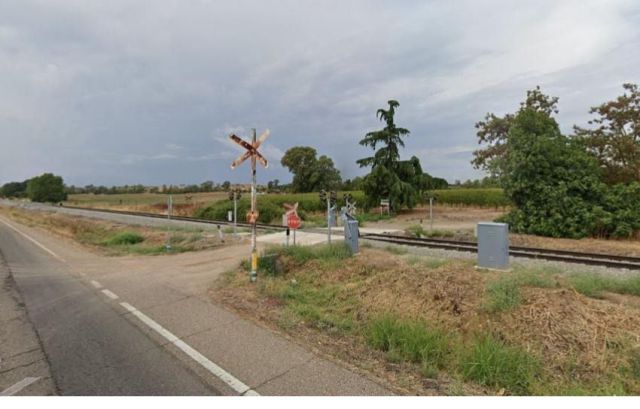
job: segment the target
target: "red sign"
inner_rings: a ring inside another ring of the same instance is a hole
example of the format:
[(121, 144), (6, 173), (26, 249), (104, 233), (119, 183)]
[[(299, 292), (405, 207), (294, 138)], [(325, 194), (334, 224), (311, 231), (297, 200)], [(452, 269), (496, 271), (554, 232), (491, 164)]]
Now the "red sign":
[(287, 224), (289, 228), (294, 229), (294, 230), (299, 228), (301, 223), (301, 221), (299, 217), (296, 213), (291, 213), (287, 215)]

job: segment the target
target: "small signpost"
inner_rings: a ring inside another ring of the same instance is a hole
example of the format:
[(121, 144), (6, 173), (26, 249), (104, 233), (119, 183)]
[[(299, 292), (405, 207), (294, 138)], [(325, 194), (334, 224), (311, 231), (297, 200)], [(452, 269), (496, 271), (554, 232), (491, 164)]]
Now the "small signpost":
[(388, 199), (381, 199), (380, 204), (380, 212), (381, 216), (383, 213), (383, 209), (386, 209), (387, 214), (389, 215), (390, 213), (390, 200)]
[(247, 219), (248, 223), (252, 224), (252, 237), (251, 266), (250, 281), (255, 282), (257, 278), (257, 267), (258, 261), (256, 239), (256, 225), (258, 217), (256, 190), (256, 162), (260, 162), (261, 165), (266, 168), (268, 167), (268, 162), (258, 150), (261, 145), (268, 137), (270, 133), (268, 129), (261, 134), (259, 138), (256, 138), (256, 130), (253, 128), (251, 143), (245, 141), (234, 134), (230, 135), (230, 139), (247, 150), (246, 152), (235, 160), (231, 165), (231, 169), (234, 169), (249, 158), (251, 159), (252, 180), (251, 191), (251, 209), (247, 214)]

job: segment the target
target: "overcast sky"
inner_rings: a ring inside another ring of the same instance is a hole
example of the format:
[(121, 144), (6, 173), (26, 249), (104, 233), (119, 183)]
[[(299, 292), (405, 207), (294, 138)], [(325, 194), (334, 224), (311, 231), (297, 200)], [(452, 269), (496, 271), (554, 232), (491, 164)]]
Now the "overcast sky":
[(62, 175), (67, 184), (170, 184), (250, 180), (247, 166), (230, 171), (230, 162), (242, 152), (226, 140), (232, 130), (248, 137), (251, 128), (272, 130), (263, 150), (271, 165), (258, 171), (259, 181), (290, 181), (290, 174), (278, 164), (284, 151), (295, 145), (310, 145), (333, 158), (345, 179), (364, 173), (354, 162), (369, 153), (357, 144), (366, 132), (382, 127), (374, 112), (392, 98), (401, 102), (396, 122), (411, 131), (403, 157), (419, 156), (426, 171), (451, 181), (484, 176), (469, 165), (476, 142), (474, 124), (488, 112), (502, 113), (514, 111), (528, 90), (539, 84), (546, 93), (560, 97), (558, 118), (564, 131), (569, 132), (573, 124), (587, 124), (589, 107), (621, 95), (623, 82), (640, 82), (640, 2), (636, 1), (346, 1), (177, 1), (0, 0), (0, 183), (24, 179), (47, 171)]

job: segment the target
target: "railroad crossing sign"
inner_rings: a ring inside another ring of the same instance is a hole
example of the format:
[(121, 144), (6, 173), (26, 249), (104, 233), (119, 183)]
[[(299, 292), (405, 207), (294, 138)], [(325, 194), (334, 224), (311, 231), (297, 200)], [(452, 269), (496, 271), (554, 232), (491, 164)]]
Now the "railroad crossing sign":
[(231, 169), (234, 169), (248, 158), (252, 158), (252, 165), (255, 170), (255, 160), (259, 161), (262, 166), (266, 168), (268, 167), (268, 162), (258, 150), (262, 143), (267, 139), (270, 134), (269, 128), (260, 135), (260, 137), (256, 140), (254, 132), (252, 143), (247, 142), (234, 134), (230, 135), (230, 139), (247, 150), (244, 154), (237, 158), (231, 165)]
[(251, 265), (251, 270), (250, 277), (251, 281), (256, 281), (257, 275), (257, 267), (258, 261), (256, 245), (256, 226), (258, 215), (256, 200), (256, 162), (259, 162), (263, 167), (268, 168), (268, 162), (258, 150), (261, 145), (268, 137), (270, 133), (268, 129), (263, 132), (258, 139), (256, 136), (256, 130), (253, 128), (251, 143), (247, 142), (234, 134), (230, 135), (230, 139), (247, 150), (246, 152), (237, 158), (231, 165), (231, 169), (234, 169), (248, 159), (251, 159), (252, 178), (251, 195), (251, 209), (247, 214), (248, 222), (252, 224), (252, 242)]

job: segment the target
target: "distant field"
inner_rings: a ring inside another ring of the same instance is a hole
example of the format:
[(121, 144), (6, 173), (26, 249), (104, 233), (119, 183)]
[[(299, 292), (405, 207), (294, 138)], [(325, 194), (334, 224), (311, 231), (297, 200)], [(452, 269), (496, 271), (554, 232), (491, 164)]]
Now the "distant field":
[[(115, 194), (111, 195), (101, 194), (75, 194), (69, 195), (68, 199), (64, 204), (76, 206), (101, 207), (134, 206), (144, 206), (163, 205), (167, 203), (168, 195), (164, 194), (148, 193), (140, 193), (138, 194)], [(224, 192), (212, 192), (208, 193), (178, 194), (173, 194), (173, 203), (177, 205), (211, 203), (219, 201), (228, 198), (228, 193)], [(187, 197), (192, 197), (189, 201)]]
[(499, 188), (490, 188), (474, 189), (460, 188), (458, 189), (446, 189), (433, 191), (435, 197), (439, 204), (458, 205), (480, 207), (504, 207), (509, 206), (510, 202), (504, 194), (503, 190)]
[[(71, 194), (65, 204), (72, 206), (125, 208), (138, 210), (156, 208), (160, 209), (167, 205), (168, 194), (141, 193), (139, 194), (116, 194), (112, 195), (98, 194)], [(502, 189), (443, 189), (433, 191), (438, 203), (443, 204), (479, 207), (504, 207), (509, 205), (509, 201), (504, 195)], [(283, 203), (292, 203), (299, 202), (299, 209), (307, 212), (323, 211), (326, 206), (319, 201), (318, 193), (259, 194), (259, 204), (269, 203), (276, 207), (281, 208)], [(181, 207), (187, 206), (196, 208), (222, 201), (228, 200), (228, 192), (213, 192), (209, 193), (172, 194), (174, 206)], [(359, 207), (364, 203), (364, 194), (360, 191), (351, 192)], [(250, 193), (242, 193), (243, 203), (250, 197)], [(340, 192), (339, 197), (341, 203), (344, 192)]]

